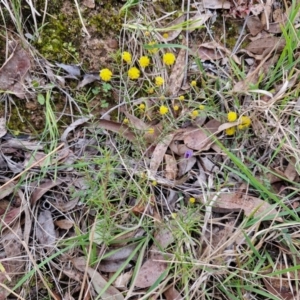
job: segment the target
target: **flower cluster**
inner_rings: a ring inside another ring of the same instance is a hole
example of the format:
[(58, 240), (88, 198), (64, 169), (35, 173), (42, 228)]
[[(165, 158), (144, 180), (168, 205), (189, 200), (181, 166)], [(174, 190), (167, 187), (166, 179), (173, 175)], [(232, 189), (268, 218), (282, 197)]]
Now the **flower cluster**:
[[(237, 129), (242, 130), (247, 128), (250, 127), (251, 123), (251, 121), (250, 117), (246, 116), (241, 116), (238, 121)], [(236, 112), (230, 111), (227, 115), (227, 120), (230, 122), (234, 122), (237, 120), (238, 116)], [(225, 131), (226, 135), (231, 136), (235, 134), (236, 130), (236, 126), (232, 126), (232, 127), (226, 129)]]

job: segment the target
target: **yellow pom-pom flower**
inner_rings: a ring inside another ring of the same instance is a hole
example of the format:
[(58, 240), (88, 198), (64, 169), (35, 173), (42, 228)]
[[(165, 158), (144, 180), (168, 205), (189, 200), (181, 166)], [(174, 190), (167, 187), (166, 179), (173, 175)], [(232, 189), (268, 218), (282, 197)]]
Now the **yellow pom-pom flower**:
[(174, 63), (176, 59), (174, 54), (169, 52), (165, 54), (164, 54), (163, 58), (163, 62), (167, 65), (169, 66), (174, 64)]
[(153, 94), (154, 92), (154, 88), (150, 87), (149, 89), (148, 87), (147, 93), (149, 94)]
[(129, 119), (128, 118), (124, 118), (123, 122), (124, 124), (128, 124), (129, 123)]
[(158, 87), (159, 86), (163, 85), (164, 81), (164, 79), (162, 77), (158, 76), (156, 77), (155, 78), (155, 83)]
[(149, 66), (150, 62), (150, 60), (148, 56), (142, 56), (141, 58), (140, 56), (139, 63), (142, 68), (147, 68), (145, 67)]
[(232, 128), (227, 128), (225, 131), (225, 132), (227, 136), (231, 136), (235, 134), (236, 130), (236, 128), (234, 127), (230, 127)]
[(139, 106), (139, 108), (141, 111), (145, 110), (145, 104), (141, 103)]
[(190, 203), (193, 204), (195, 203), (196, 199), (194, 197), (190, 197), (189, 200)]
[(247, 116), (241, 116), (238, 127), (238, 129), (244, 129), (248, 128), (251, 124), (251, 119)]
[(199, 105), (199, 109), (201, 110), (205, 110), (205, 105), (201, 105), (203, 104)]
[(237, 120), (237, 113), (232, 111), (231, 111), (227, 114), (227, 118), (229, 122), (233, 122)]
[(181, 101), (182, 101), (186, 98), (182, 95), (177, 98)]
[(168, 107), (164, 105), (160, 106), (159, 114), (160, 113), (162, 115), (164, 115), (168, 113)]
[(167, 39), (169, 36), (169, 34), (167, 33), (165, 33), (162, 35), (164, 39)]
[(125, 50), (122, 54), (122, 59), (129, 64), (131, 63), (132, 59), (132, 57), (130, 53), (126, 51)]
[(191, 112), (191, 116), (194, 120), (199, 114), (200, 113), (196, 110), (195, 110)]
[(110, 81), (112, 77), (113, 74), (112, 73), (109, 69), (105, 68), (105, 69), (100, 70), (100, 75), (99, 73), (100, 78), (104, 81)]
[(197, 86), (197, 82), (194, 80), (192, 81), (191, 82), (191, 86), (193, 87)]
[(133, 67), (128, 70), (128, 74), (129, 78), (134, 80), (139, 78), (140, 77), (140, 73), (139, 69), (135, 68), (137, 67)]
[(174, 105), (173, 107), (174, 111), (178, 111), (179, 110), (179, 106), (178, 105)]

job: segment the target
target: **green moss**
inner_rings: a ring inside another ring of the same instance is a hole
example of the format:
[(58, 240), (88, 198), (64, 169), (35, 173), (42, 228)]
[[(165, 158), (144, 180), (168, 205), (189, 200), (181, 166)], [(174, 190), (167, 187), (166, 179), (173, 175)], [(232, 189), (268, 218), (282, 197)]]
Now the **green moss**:
[(90, 19), (90, 25), (94, 25), (100, 37), (106, 37), (109, 35), (119, 35), (120, 32), (122, 28), (122, 25), (124, 21), (124, 14), (119, 14), (119, 10), (121, 7), (120, 3), (116, 4), (115, 4), (113, 0), (112, 2), (105, 4), (102, 8), (100, 13), (94, 16)]
[(38, 49), (41, 54), (46, 58), (50, 60), (56, 60), (60, 62), (69, 63), (77, 62), (79, 58), (79, 54), (76, 47), (80, 46), (81, 35), (80, 37), (81, 27), (80, 21), (76, 15), (72, 20), (72, 16), (67, 16), (60, 14), (59, 16), (50, 18), (48, 23), (45, 26), (42, 31), (38, 41), (35, 45)]

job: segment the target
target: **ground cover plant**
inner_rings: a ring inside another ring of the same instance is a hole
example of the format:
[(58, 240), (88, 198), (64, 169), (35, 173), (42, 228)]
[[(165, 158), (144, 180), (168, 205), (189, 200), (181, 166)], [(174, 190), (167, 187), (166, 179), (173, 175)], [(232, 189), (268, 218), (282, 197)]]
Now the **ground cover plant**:
[(300, 107), (299, 84), (299, 4), (295, 1), (179, 1), (172, 0), (160, 1), (40, 1), (0, 0), (1, 17), (0, 122), (0, 221), (1, 226), (0, 299), (234, 299), (298, 299), (300, 274), (299, 235), (300, 224), (299, 209), (299, 123)]

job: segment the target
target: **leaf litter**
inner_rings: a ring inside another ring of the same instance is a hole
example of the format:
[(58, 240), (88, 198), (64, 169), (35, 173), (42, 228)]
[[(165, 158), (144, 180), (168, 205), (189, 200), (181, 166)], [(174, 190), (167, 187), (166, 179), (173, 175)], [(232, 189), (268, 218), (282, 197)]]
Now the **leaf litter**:
[[(286, 125), (290, 114), (296, 121), (290, 129), (300, 126), (291, 111), (279, 112), (279, 118), (274, 115), (280, 110), (276, 105), (297, 85), (298, 75), (296, 71), (267, 91), (259, 93), (271, 99), (253, 96), (261, 90), (250, 88), (269, 73), (282, 50), (287, 46), (283, 39), (275, 34), (281, 34), (280, 26), (287, 23), (287, 15), (282, 8), (274, 9), (272, 1), (256, 4), (240, 1), (233, 3), (226, 1), (203, 2), (203, 6), (196, 4), (198, 12), (188, 20), (198, 26), (215, 22), (213, 15), (223, 10), (225, 15), (243, 20), (246, 26), (238, 31), (247, 30), (252, 37), (247, 40), (247, 45), (236, 51), (218, 40), (196, 40), (196, 47), (191, 47), (199, 29), (185, 31), (183, 27), (168, 31), (168, 35), (152, 34), (165, 46), (172, 41), (183, 48), (171, 47), (176, 56), (175, 65), (164, 69), (167, 84), (163, 94), (169, 102), (163, 102), (160, 92), (137, 100), (128, 99), (109, 109), (105, 119), (91, 114), (76, 116), (60, 134), (61, 145), (50, 152), (47, 143), (28, 137), (23, 140), (8, 134), (6, 118), (0, 118), (1, 158), (2, 185), (0, 189), (2, 238), (1, 284), (8, 284), (10, 288), (0, 290), (4, 300), (28, 271), (23, 240), (35, 251), (31, 255), (36, 262), (44, 260), (41, 270), (51, 271), (57, 279), (53, 293), (56, 299), (96, 298), (100, 293), (103, 299), (139, 299), (138, 294), (155, 297), (151, 290), (163, 294), (166, 299), (183, 299), (190, 291), (192, 299), (201, 299), (202, 288), (215, 287), (215, 294), (210, 295), (211, 299), (223, 298), (218, 276), (234, 276), (233, 267), (240, 267), (241, 261), (247, 261), (249, 253), (256, 257), (268, 253), (270, 270), (256, 279), (265, 291), (281, 299), (292, 299), (297, 288), (291, 281), (292, 275), (278, 278), (272, 273), (290, 274), (289, 268), (294, 267), (294, 257), (284, 257), (290, 250), (284, 242), (287, 236), (292, 242), (297, 236), (298, 222), (285, 223), (290, 221), (287, 215), (265, 195), (260, 197), (241, 169), (235, 169), (235, 165), (218, 146), (218, 140), (239, 157), (246, 166), (253, 155), (258, 162), (251, 165), (251, 171), (258, 181), (265, 180), (271, 193), (276, 193), (287, 206), (290, 200), (289, 190), (297, 190), (299, 178), (298, 151), (292, 153), (291, 146), (297, 144), (299, 131), (292, 138), (286, 133), (279, 138), (275, 129), (281, 129), (279, 119)], [(0, 71), (3, 91), (23, 100), (28, 96), (25, 83), (32, 68), (30, 53), (17, 43)], [(47, 63), (47, 80), (54, 82), (60, 88), (69, 89), (68, 83), (71, 78), (76, 80), (77, 92), (83, 90), (89, 85), (99, 85), (99, 75), (90, 69), (84, 76), (79, 65), (56, 62), (56, 66), (64, 71), (55, 72), (54, 65)], [(228, 122), (225, 115), (239, 98), (239, 114), (257, 115), (258, 120), (249, 131), (244, 131), (234, 137), (226, 136), (226, 130), (240, 126), (240, 121)], [(286, 148), (289, 158), (273, 156), (269, 163), (262, 147), (280, 152), (280, 147)], [(250, 59), (253, 63), (244, 65), (243, 76), (236, 76), (228, 61), (232, 59), (238, 66)], [(162, 22), (165, 27), (180, 25), (188, 15), (182, 15), (170, 21)], [(129, 49), (142, 49), (138, 35), (126, 44)], [(160, 103), (169, 103), (167, 117), (157, 114)], [(204, 66), (207, 61), (223, 71), (217, 76)], [(204, 69), (195, 73), (191, 62), (196, 57)], [(37, 271), (36, 275), (45, 284), (50, 277)], [(152, 73), (148, 69), (143, 71), (150, 85)], [(200, 116), (198, 121), (189, 115), (194, 108)], [(141, 103), (146, 103), (145, 115), (136, 106)], [(190, 265), (186, 277), (181, 271), (182, 265)], [(185, 47), (198, 49), (192, 57)], [(279, 264), (273, 249), (283, 256)], [(218, 102), (219, 116), (211, 109)], [(249, 270), (240, 276), (250, 281)], [(297, 198), (290, 206), (297, 211)], [(195, 87), (184, 80), (188, 79), (197, 83)], [(119, 99), (126, 96), (121, 91), (117, 91)], [(232, 86), (225, 85), (222, 81), (231, 81)], [(273, 178), (264, 175), (272, 170)], [(80, 243), (67, 249), (75, 240)], [(188, 288), (183, 288), (182, 282), (188, 283)], [(93, 227), (100, 216), (99, 226)], [(109, 166), (108, 160), (117, 157)], [(94, 8), (94, 2), (86, 7)], [(137, 190), (129, 190), (133, 184)], [(252, 291), (251, 298), (258, 296)], [(127, 80), (128, 87), (134, 83)], [(17, 292), (25, 291), (19, 286)], [(203, 106), (198, 112), (199, 102)], [(271, 241), (265, 243), (265, 236)], [(187, 98), (178, 100), (183, 95)], [(179, 113), (174, 108), (177, 104)]]

